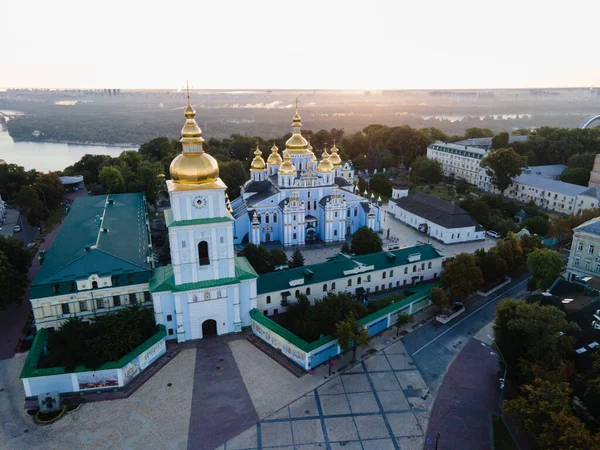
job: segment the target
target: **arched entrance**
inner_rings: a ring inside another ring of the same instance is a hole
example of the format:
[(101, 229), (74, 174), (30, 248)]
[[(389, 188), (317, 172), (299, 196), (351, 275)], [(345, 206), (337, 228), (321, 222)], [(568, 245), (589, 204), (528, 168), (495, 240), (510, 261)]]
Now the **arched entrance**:
[(217, 325), (216, 321), (212, 319), (208, 319), (202, 323), (202, 336), (203, 338), (211, 336), (216, 336), (217, 334)]
[(270, 233), (266, 233), (265, 238), (265, 242), (267, 243), (271, 242), (271, 237)]
[(350, 237), (351, 233), (351, 227), (349, 226), (347, 226), (346, 231), (346, 237)]

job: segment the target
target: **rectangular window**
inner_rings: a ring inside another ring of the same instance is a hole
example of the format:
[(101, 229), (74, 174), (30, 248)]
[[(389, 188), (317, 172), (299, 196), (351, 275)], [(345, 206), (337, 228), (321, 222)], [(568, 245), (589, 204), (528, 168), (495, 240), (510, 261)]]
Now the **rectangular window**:
[(277, 223), (277, 214), (274, 214), (273, 217), (273, 222), (276, 223)]
[(129, 296), (129, 301), (131, 305), (135, 305), (137, 302), (137, 298), (135, 293), (130, 293)]
[(144, 291), (144, 302), (148, 302), (151, 301), (151, 296), (150, 292), (146, 291)]
[(84, 312), (88, 310), (87, 301), (79, 301), (79, 306), (80, 312)]
[(270, 214), (266, 213), (265, 218), (265, 223), (269, 223), (269, 215)]
[(580, 252), (583, 250), (583, 243), (581, 242), (579, 242), (577, 246), (577, 251)]
[(53, 287), (54, 289), (54, 293), (57, 294), (59, 293), (59, 284), (55, 284)]
[(116, 307), (121, 306), (121, 300), (119, 295), (114, 295), (113, 298), (113, 306)]
[(579, 267), (580, 262), (579, 258), (575, 258), (574, 262), (574, 266), (577, 267)]
[(61, 304), (62, 314), (69, 314), (69, 304), (67, 303), (63, 303)]
[(104, 300), (102, 298), (98, 298), (97, 300), (96, 298), (96, 308), (99, 309), (103, 309), (104, 307)]
[(70, 282), (69, 285), (69, 290), (70, 292), (74, 292), (75, 290), (75, 282)]
[(113, 284), (117, 286), (120, 285), (120, 277), (118, 276), (114, 276), (113, 279)]
[(173, 329), (169, 329), (168, 331), (168, 335), (172, 336), (174, 334), (174, 330)]
[(222, 235), (220, 238), (220, 244), (223, 244), (224, 242), (224, 238)]
[(186, 248), (186, 241), (182, 241), (181, 244), (181, 248)]
[(590, 260), (586, 260), (585, 270), (586, 268), (586, 270), (590, 270), (591, 268), (591, 262)]
[(172, 315), (167, 315), (167, 319), (166, 317), (167, 322), (171, 322), (172, 320)]
[(594, 252), (594, 246), (592, 245), (590, 245), (588, 249), (588, 254), (593, 254)]
[(264, 316), (268, 316), (268, 310), (264, 310), (263, 313)]
[(276, 315), (278, 314), (278, 310), (276, 307), (273, 311), (273, 314)]
[(295, 233), (293, 233), (293, 239), (297, 239), (297, 234)]
[(404, 274), (408, 274), (408, 267), (405, 267), (404, 270)]

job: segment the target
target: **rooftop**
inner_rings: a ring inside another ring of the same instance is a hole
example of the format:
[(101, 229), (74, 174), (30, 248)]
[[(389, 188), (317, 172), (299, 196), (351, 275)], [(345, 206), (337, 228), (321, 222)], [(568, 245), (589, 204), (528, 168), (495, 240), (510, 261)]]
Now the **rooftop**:
[(564, 182), (550, 178), (546, 178), (532, 174), (528, 174), (524, 172), (520, 175), (512, 179), (514, 182), (540, 189), (547, 191), (551, 191), (565, 195), (576, 196), (585, 191), (587, 187)]
[(464, 210), (454, 203), (432, 196), (422, 193), (416, 193), (397, 199), (389, 199), (401, 208), (411, 213), (449, 229), (474, 226), (478, 226), (477, 222)]
[(600, 199), (600, 188), (597, 186), (590, 186), (579, 195), (591, 197), (596, 199)]
[(588, 221), (580, 225), (574, 229), (574, 231), (583, 232), (600, 235), (600, 216), (599, 218), (595, 218)]
[(477, 147), (465, 145), (461, 145), (457, 143), (449, 143), (441, 141), (437, 141), (427, 147), (430, 148), (436, 149), (436, 147), (442, 147), (446, 149), (452, 150), (456, 152), (468, 152), (472, 154), (477, 155), (480, 159), (488, 153), (487, 150)]
[[(475, 138), (463, 140), (455, 142), (456, 144), (470, 146), (478, 147), (483, 149), (490, 150), (492, 146), (492, 137), (484, 137), (482, 138)], [(518, 135), (512, 136), (512, 134), (509, 138), (509, 144), (516, 142), (525, 142), (528, 140), (528, 136), (516, 136)]]
[(87, 279), (92, 273), (101, 276), (124, 274), (151, 270), (147, 257), (151, 255), (145, 198), (141, 192), (132, 194), (116, 194), (96, 196), (80, 197), (75, 200), (51, 248), (46, 254), (43, 262), (31, 286), (57, 283), (79, 279)]
[(364, 273), (411, 264), (409, 257), (420, 253), (420, 262), (443, 257), (441, 253), (429, 244), (421, 245), (388, 252), (384, 251), (360, 256), (351, 256), (340, 253), (326, 262), (259, 275), (257, 282), (257, 293), (261, 294), (278, 291), (295, 290), (297, 286), (307, 284), (324, 283), (348, 276), (348, 271), (352, 271), (357, 274)]
[(544, 178), (556, 179), (566, 170), (567, 166), (560, 164), (553, 165), (531, 166), (522, 170), (522, 173), (540, 176)]

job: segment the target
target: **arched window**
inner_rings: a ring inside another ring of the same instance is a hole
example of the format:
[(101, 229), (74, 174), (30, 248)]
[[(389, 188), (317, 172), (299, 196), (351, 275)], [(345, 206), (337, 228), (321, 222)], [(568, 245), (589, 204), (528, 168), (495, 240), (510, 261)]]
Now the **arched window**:
[(271, 296), (267, 296), (266, 299), (266, 303), (269, 304), (271, 303)]
[(98, 288), (98, 284), (97, 281), (93, 281), (92, 284), (92, 289), (96, 289)]
[(360, 285), (362, 280), (361, 281), (361, 277), (358, 277), (357, 280), (357, 285)]
[(432, 267), (432, 262), (429, 262), (428, 264), (428, 268), (431, 269)]
[(265, 213), (265, 223), (269, 223), (269, 213), (267, 213), (269, 212)]
[(393, 276), (394, 271), (392, 270), (390, 270), (390, 277), (394, 277)]
[(368, 275), (367, 278), (366, 282), (367, 280), (367, 282), (371, 282), (371, 275)]
[(387, 274), (386, 274), (385, 270), (382, 275), (382, 279), (386, 279)]
[(310, 287), (307, 287), (306, 290), (306, 295), (310, 295), (311, 294), (311, 290)]
[(300, 293), (300, 291), (298, 290), (296, 290), (295, 295), (296, 298), (299, 297)]
[(208, 249), (208, 243), (205, 241), (201, 241), (198, 245), (198, 258), (199, 264), (200, 266), (205, 265), (209, 265), (210, 263)]
[(413, 265), (413, 270), (412, 271), (413, 273), (417, 271), (417, 265)]
[(352, 279), (348, 279), (348, 285), (349, 287), (352, 286)]
[(336, 286), (334, 281), (331, 285), (331, 290), (335, 290)]
[(421, 268), (421, 270), (424, 270), (425, 268), (425, 263), (422, 263)]
[(277, 223), (277, 213), (273, 213), (273, 223)]
[(327, 292), (327, 284), (323, 284), (323, 292)]
[(337, 236), (338, 234), (338, 230), (334, 230), (334, 236)]

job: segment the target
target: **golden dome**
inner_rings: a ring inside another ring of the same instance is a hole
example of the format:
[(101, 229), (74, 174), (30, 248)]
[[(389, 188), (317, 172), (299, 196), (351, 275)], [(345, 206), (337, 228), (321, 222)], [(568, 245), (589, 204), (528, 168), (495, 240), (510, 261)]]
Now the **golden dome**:
[(259, 148), (257, 143), (256, 151), (254, 153), (255, 157), (251, 163), (251, 170), (254, 171), (261, 171), (265, 170), (265, 162), (261, 155), (262, 155), (262, 153)]
[(329, 159), (329, 155), (325, 151), (322, 158), (320, 163), (318, 165), (318, 169), (317, 167), (318, 172), (331, 172), (335, 169)]
[(311, 152), (313, 152), (313, 148), (310, 142), (310, 137), (306, 140), (308, 141), (308, 145), (307, 149)]
[(331, 163), (332, 163), (334, 167), (341, 167), (341, 163), (342, 163), (340, 156), (339, 157), (337, 146), (336, 148), (335, 143), (331, 150), (331, 155), (329, 159)]
[(300, 117), (296, 105), (296, 111), (294, 116), (292, 125), (293, 129), (292, 136), (287, 140), (285, 145), (287, 151), (293, 154), (307, 154), (309, 145), (308, 141), (301, 135), (300, 129), (302, 125)]
[(291, 163), (291, 157), (287, 153), (284, 158), (284, 161), (279, 168), (278, 174), (288, 175), (292, 175), (296, 174), (296, 169), (293, 163)]
[(202, 148), (203, 140), (201, 130), (195, 120), (195, 111), (192, 107), (188, 96), (188, 105), (184, 112), (186, 118), (186, 122), (182, 130), (182, 137), (180, 140), (183, 146), (183, 152), (176, 157), (171, 163), (169, 171), (172, 179), (175, 183), (182, 184), (190, 184), (195, 185), (211, 183), (217, 181), (219, 177), (219, 169), (217, 161), (211, 156), (204, 152)]
[(274, 143), (271, 149), (271, 153), (268, 158), (267, 160), (267, 164), (278, 165), (280, 165), (283, 161), (280, 154), (278, 152), (278, 148)]
[(314, 152), (309, 152), (311, 153), (311, 157), (310, 162), (313, 163), (317, 163), (318, 161), (316, 156)]

